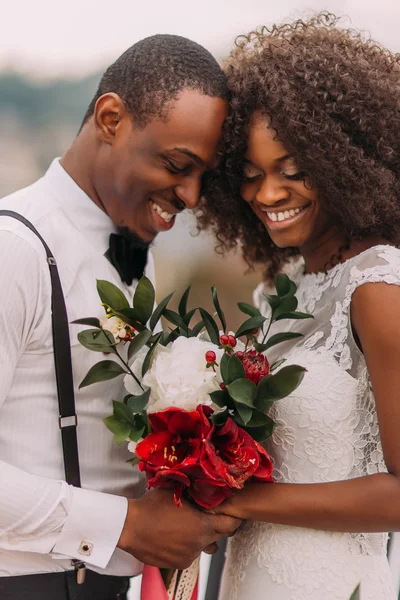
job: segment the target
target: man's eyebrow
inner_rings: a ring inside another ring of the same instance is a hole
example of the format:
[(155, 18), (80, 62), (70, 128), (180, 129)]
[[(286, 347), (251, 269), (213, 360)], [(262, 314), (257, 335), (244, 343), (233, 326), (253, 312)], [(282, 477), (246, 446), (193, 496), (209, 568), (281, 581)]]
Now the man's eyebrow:
[(200, 166), (202, 167), (206, 166), (203, 160), (197, 155), (192, 152), (188, 149), (183, 147), (176, 147), (172, 148), (173, 151), (177, 151), (186, 155), (190, 158), (196, 163)]

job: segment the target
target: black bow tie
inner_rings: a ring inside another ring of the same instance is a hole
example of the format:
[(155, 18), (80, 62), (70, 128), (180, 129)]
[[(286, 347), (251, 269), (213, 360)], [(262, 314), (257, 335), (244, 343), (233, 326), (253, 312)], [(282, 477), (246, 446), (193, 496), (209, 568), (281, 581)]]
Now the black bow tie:
[(109, 248), (105, 255), (119, 273), (121, 280), (130, 286), (134, 278), (138, 280), (142, 277), (147, 262), (148, 247), (141, 247), (133, 236), (112, 233), (109, 239)]

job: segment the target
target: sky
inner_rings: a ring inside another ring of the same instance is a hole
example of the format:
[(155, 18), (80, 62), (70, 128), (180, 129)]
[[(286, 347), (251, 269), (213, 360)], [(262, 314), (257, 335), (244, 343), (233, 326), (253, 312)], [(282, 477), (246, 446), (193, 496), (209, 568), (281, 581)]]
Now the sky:
[(357, 28), (368, 30), (373, 37), (393, 50), (400, 51), (400, 0), (201, 0), (197, 2), (192, 0), (69, 0), (62, 2), (51, 0), (9, 0), (1, 5), (2, 29), (0, 39), (0, 69), (14, 69), (43, 79), (64, 76), (81, 76), (107, 66), (128, 47), (143, 37), (157, 33), (172, 33), (186, 36), (204, 45), (218, 58), (223, 58), (229, 51), (236, 36), (259, 26), (306, 14), (314, 10), (327, 10), (349, 17), (344, 21)]

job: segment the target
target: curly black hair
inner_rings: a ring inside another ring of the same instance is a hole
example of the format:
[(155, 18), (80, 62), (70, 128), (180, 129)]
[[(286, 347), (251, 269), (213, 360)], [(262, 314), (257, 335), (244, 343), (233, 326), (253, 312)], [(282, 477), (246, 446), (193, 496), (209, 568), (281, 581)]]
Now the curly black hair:
[(130, 47), (106, 70), (102, 77), (97, 91), (85, 115), (81, 127), (92, 117), (97, 99), (105, 93), (112, 92), (118, 94), (134, 117), (136, 126), (143, 127), (153, 118), (158, 117), (163, 119), (167, 117), (169, 103), (177, 98), (183, 89), (197, 90), (204, 95), (226, 99), (228, 95), (226, 77), (221, 67), (213, 56), (204, 47), (184, 37), (166, 34), (158, 34), (144, 39)]
[(281, 269), (286, 261), (298, 254), (297, 248), (280, 249), (274, 246), (265, 228), (250, 208), (239, 196), (249, 120), (257, 110), (269, 117), (279, 139), (294, 155), (299, 170), (305, 171), (325, 210), (340, 227), (347, 239), (380, 236), (397, 246), (400, 241), (400, 57), (358, 32), (339, 28), (337, 18), (329, 13), (321, 13), (306, 21), (301, 20), (270, 28), (264, 27), (238, 39), (225, 67), (231, 95), (231, 112), (225, 127), (222, 162), (218, 170), (210, 175), (205, 183), (202, 207), (199, 217), (199, 228), (211, 228), (217, 236), (219, 250), (230, 249), (240, 242), (247, 264), (264, 263), (268, 279)]

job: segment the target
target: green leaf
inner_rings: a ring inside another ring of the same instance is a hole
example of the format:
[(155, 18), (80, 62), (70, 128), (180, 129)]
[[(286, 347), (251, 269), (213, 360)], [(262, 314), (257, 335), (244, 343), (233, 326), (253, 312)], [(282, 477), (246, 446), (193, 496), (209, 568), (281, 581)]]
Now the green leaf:
[(223, 380), (226, 385), (230, 384), (236, 380), (239, 379), (245, 378), (245, 371), (242, 363), (236, 356), (225, 353), (224, 354), (221, 359), (220, 365), (220, 369), (221, 375)]
[(147, 344), (152, 335), (151, 331), (145, 329), (139, 333), (129, 342), (128, 353), (128, 361)]
[(85, 318), (76, 320), (71, 323), (74, 324), (78, 324), (87, 325), (98, 328), (101, 328), (100, 320), (98, 318), (94, 318), (88, 317), (90, 318)]
[(133, 418), (133, 414), (129, 407), (123, 402), (115, 401), (114, 399), (113, 404), (113, 416), (119, 421), (128, 423), (132, 426), (134, 423)]
[(256, 409), (252, 411), (251, 419), (246, 423), (241, 423), (237, 419), (237, 423), (242, 426), (245, 426), (252, 429), (255, 428), (259, 428), (263, 427), (264, 428), (269, 427), (272, 434), (274, 424), (273, 420), (267, 415), (260, 411)]
[(143, 378), (150, 366), (151, 360), (153, 356), (160, 339), (162, 334), (162, 332), (160, 332), (156, 337), (144, 360), (142, 368), (142, 376)]
[(360, 583), (353, 592), (349, 600), (360, 600)]
[(275, 310), (273, 316), (273, 321), (278, 320), (279, 315), (286, 313), (291, 312), (296, 310), (298, 303), (298, 299), (294, 296), (288, 296), (281, 299), (280, 305)]
[(143, 412), (147, 405), (149, 400), (151, 390), (149, 389), (142, 394), (135, 396), (131, 395), (127, 401), (127, 405), (134, 414)]
[(198, 309), (197, 308), (192, 309), (188, 312), (182, 317), (184, 324), (188, 327), (192, 318)]
[(187, 327), (184, 322), (182, 317), (177, 312), (167, 309), (165, 309), (163, 315), (165, 319), (172, 323), (176, 326), (183, 329), (183, 330), (187, 331)]
[(211, 418), (212, 422), (217, 426), (221, 426), (225, 424), (230, 415), (229, 414), (228, 410), (223, 411), (218, 413), (214, 413)]
[(98, 352), (107, 353), (116, 353), (115, 348), (116, 344), (114, 336), (110, 332), (106, 330), (96, 329), (90, 329), (79, 332), (77, 337), (79, 341), (82, 345), (90, 350)]
[(291, 282), (289, 278), (286, 274), (285, 274), (280, 273), (275, 276), (274, 281), (275, 286), (277, 293), (279, 297), (283, 297), (288, 294), (290, 293), (291, 287)]
[[(134, 457), (125, 461), (125, 462), (131, 464), (133, 467), (137, 466), (141, 459), (137, 456), (134, 456)], [(135, 441), (134, 439), (133, 441)]]
[(131, 427), (128, 423), (119, 421), (113, 416), (109, 416), (103, 420), (106, 426), (114, 435), (115, 441), (119, 444), (123, 443), (128, 437), (131, 431)]
[(190, 292), (191, 286), (189, 286), (185, 291), (179, 303), (178, 307), (178, 311), (180, 315), (182, 318), (186, 315), (187, 311), (187, 307), (188, 297)]
[(260, 328), (266, 320), (266, 318), (262, 316), (255, 316), (247, 320), (240, 326), (235, 335), (237, 337), (250, 333)]
[(138, 317), (138, 320), (145, 325), (152, 315), (153, 313), (155, 298), (155, 291), (152, 283), (144, 274), (139, 281), (135, 290), (133, 301), (133, 307)]
[(265, 297), (267, 301), (271, 308), (272, 312), (274, 312), (279, 306), (281, 302), (281, 300), (279, 296), (275, 295), (264, 294)]
[(217, 314), (220, 320), (223, 331), (226, 332), (226, 321), (224, 313), (221, 308), (220, 305), (216, 288), (213, 286), (211, 289), (214, 307), (215, 307)]
[(226, 407), (230, 407), (228, 406), (232, 403), (230, 398), (229, 395), (226, 390), (217, 390), (215, 391), (210, 393), (211, 400), (218, 406), (221, 408)]
[(122, 291), (118, 287), (111, 283), (105, 280), (97, 280), (97, 290), (102, 302), (103, 303), (109, 306), (113, 309), (117, 309), (129, 308), (129, 303)]
[[(262, 443), (271, 436), (275, 427), (275, 423), (271, 420), (270, 424), (260, 427), (253, 427), (248, 429), (248, 433), (250, 434), (253, 439), (260, 443)], [(248, 424), (246, 428), (247, 430)]]
[(235, 407), (240, 418), (245, 426), (250, 420), (252, 416), (252, 408), (246, 405), (241, 403), (235, 402)]
[(272, 434), (274, 423), (270, 417), (262, 412), (257, 410), (253, 410), (251, 419), (247, 424), (247, 426), (252, 428), (257, 427), (269, 427)]
[(258, 316), (262, 316), (259, 310), (255, 307), (254, 306), (247, 303), (242, 302), (238, 302), (237, 305), (240, 311), (252, 317)]
[(276, 320), (291, 319), (298, 319), (296, 320), (303, 319), (314, 318), (313, 315), (306, 313), (294, 311), (288, 311), (290, 312), (281, 313), (274, 319)]
[(142, 438), (146, 428), (145, 427), (141, 427), (140, 429), (131, 428), (131, 430), (128, 437), (132, 441), (137, 442)]
[(265, 351), (267, 348), (267, 344), (263, 344), (256, 341), (255, 342), (254, 340), (253, 345), (256, 351), (261, 353)]
[(270, 367), (270, 369), (271, 373), (278, 368), (287, 361), (285, 360), (287, 359), (283, 358), (275, 361)]
[(201, 308), (199, 308), (200, 313), (202, 318), (204, 322), (204, 325), (210, 338), (210, 341), (218, 346), (220, 345), (219, 338), (219, 330), (215, 321), (211, 315), (205, 310)]
[(303, 379), (306, 369), (298, 365), (289, 365), (279, 370), (277, 373), (262, 378), (257, 387), (257, 392), (255, 402), (255, 404), (259, 410), (265, 411), (269, 408), (272, 402), (279, 400), (288, 396), (299, 386)]
[[(176, 340), (180, 335), (179, 327), (174, 329), (171, 329), (169, 335), (168, 333), (167, 341), (165, 345), (167, 345), (172, 342)], [(160, 339), (161, 341), (161, 338)]]
[(250, 408), (254, 408), (254, 400), (256, 396), (256, 387), (254, 383), (248, 379), (242, 378), (243, 379), (238, 379), (227, 385), (227, 389), (231, 398), (237, 403), (243, 404), (249, 406)]
[(280, 343), (293, 339), (300, 337), (303, 337), (303, 334), (299, 333), (291, 332), (282, 332), (274, 335), (270, 337), (265, 345), (265, 349), (263, 351), (268, 349)]
[(79, 386), (79, 390), (80, 389), (87, 386), (97, 382), (109, 380), (114, 378), (120, 375), (128, 373), (116, 362), (109, 360), (104, 360), (94, 365), (89, 371)]
[(190, 333), (190, 337), (197, 337), (200, 333), (201, 331), (204, 327), (204, 321), (202, 320), (200, 320), (193, 328)]
[(154, 311), (150, 319), (149, 325), (151, 330), (153, 331), (156, 326), (162, 315), (164, 310), (167, 306), (174, 293), (175, 292), (172, 292), (165, 298), (160, 302)]

